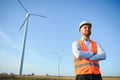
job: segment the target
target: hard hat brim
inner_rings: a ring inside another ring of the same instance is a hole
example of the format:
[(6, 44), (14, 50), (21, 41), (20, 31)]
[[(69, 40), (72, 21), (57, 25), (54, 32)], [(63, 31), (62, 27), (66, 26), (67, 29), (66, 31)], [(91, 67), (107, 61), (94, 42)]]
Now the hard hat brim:
[(80, 30), (83, 26), (84, 25), (89, 25), (91, 29), (92, 25), (91, 23), (82, 23), (84, 24), (80, 24), (79, 27), (78, 31), (80, 31)]
[(84, 25), (90, 25), (90, 27), (93, 26), (89, 23), (85, 23), (81, 25), (80, 24), (80, 28)]

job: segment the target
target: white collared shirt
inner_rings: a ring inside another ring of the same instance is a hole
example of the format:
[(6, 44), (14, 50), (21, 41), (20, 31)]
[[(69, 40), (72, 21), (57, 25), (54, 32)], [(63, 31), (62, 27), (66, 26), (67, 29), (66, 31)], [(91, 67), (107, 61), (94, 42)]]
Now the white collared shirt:
[(105, 60), (106, 58), (106, 54), (102, 47), (101, 48), (100, 44), (96, 43), (97, 45), (97, 53), (95, 56), (93, 52), (90, 52), (90, 40), (87, 41), (82, 38), (81, 39), (85, 44), (88, 50), (88, 52), (82, 51), (80, 48), (78, 41), (73, 42), (72, 45), (72, 49), (73, 55), (77, 58), (88, 58), (90, 60), (96, 60), (100, 61), (101, 60)]

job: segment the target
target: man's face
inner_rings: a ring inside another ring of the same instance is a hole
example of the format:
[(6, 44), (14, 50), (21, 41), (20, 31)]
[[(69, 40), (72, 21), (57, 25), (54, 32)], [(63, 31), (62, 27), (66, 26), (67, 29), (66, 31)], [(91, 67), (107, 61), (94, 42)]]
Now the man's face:
[(91, 29), (90, 25), (85, 24), (85, 25), (82, 26), (80, 30), (80, 32), (82, 35), (89, 36), (91, 35)]

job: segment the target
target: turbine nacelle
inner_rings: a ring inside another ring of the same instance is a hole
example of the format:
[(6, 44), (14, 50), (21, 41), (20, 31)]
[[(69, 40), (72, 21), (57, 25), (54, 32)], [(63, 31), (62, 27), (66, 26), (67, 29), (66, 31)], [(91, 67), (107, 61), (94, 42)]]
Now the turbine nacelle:
[(29, 11), (25, 8), (20, 0), (17, 1), (19, 2), (23, 9), (26, 13), (26, 17), (24, 21), (19, 29), (19, 32), (21, 30), (24, 25), (26, 21), (29, 17), (30, 15), (35, 16), (43, 17), (44, 18), (48, 18), (45, 16), (41, 15), (28, 12)]

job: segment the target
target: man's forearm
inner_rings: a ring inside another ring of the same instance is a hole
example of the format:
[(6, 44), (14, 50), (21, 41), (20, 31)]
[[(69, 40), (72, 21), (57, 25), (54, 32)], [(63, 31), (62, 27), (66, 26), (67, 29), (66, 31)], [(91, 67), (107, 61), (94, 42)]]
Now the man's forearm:
[(97, 60), (98, 61), (107, 59), (106, 58), (106, 54), (104, 53), (102, 54), (97, 54), (89, 58), (89, 60)]

